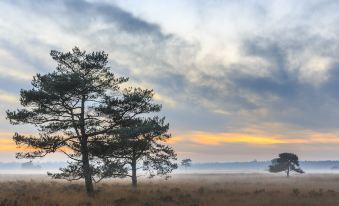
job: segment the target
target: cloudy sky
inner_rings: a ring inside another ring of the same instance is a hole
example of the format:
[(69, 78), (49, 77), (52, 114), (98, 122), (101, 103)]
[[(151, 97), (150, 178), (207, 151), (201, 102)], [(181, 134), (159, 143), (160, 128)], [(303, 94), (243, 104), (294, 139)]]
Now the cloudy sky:
[[(20, 88), (30, 88), (30, 82), (34, 74), (52, 72), (56, 65), (49, 56), (49, 50), (68, 51), (75, 46), (88, 51), (104, 50), (109, 54), (110, 66), (115, 73), (122, 76), (129, 76), (134, 84), (147, 88), (153, 88), (156, 92), (155, 100), (163, 104), (163, 113), (170, 124), (173, 137), (172, 143), (180, 158), (191, 157), (195, 162), (264, 160), (271, 159), (281, 152), (295, 152), (303, 159), (312, 160), (339, 159), (339, 12), (339, 2), (334, 0), (319, 1), (311, 0), (284, 0), (278, 1), (230, 0), (226, 1), (216, 0), (168, 0), (118, 0), (114, 1), (84, 0), (1, 0), (0, 7), (0, 161), (13, 161), (16, 148), (11, 139), (12, 134), (16, 131), (27, 133), (35, 132), (33, 128), (22, 126), (11, 126), (5, 118), (5, 110), (19, 108), (18, 100)], [(58, 159), (57, 155), (48, 158)]]

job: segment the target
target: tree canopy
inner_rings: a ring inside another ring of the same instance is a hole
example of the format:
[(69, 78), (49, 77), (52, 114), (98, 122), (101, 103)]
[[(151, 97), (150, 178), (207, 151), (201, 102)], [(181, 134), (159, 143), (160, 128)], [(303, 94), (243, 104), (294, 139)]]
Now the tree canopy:
[(299, 173), (304, 173), (304, 171), (299, 167), (299, 163), (298, 156), (292, 153), (281, 153), (280, 155), (279, 153), (279, 158), (276, 158), (271, 161), (271, 165), (269, 167), (269, 171), (273, 173), (276, 173), (286, 171), (286, 174), (288, 178), (291, 170), (292, 171)]

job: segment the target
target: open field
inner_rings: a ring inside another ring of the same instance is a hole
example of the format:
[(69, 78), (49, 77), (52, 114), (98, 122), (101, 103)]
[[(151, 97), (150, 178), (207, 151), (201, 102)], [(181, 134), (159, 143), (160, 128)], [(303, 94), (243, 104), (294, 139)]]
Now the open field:
[(175, 174), (173, 178), (167, 181), (161, 180), (150, 180), (144, 179), (140, 181), (139, 188), (135, 191), (131, 189), (128, 180), (119, 180), (107, 181), (96, 185), (96, 197), (93, 199), (86, 197), (82, 183), (71, 183), (60, 181), (52, 181), (45, 177), (37, 175), (33, 176), (26, 176), (0, 175), (0, 206), (11, 205), (37, 206), (44, 205), (50, 206), (75, 205), (92, 206), (97, 205), (110, 206), (114, 205), (119, 206), (139, 205), (146, 206), (176, 205), (191, 206), (223, 206), (227, 205), (238, 206), (249, 205), (253, 206), (292, 205), (302, 205), (306, 206), (317, 205), (321, 205), (332, 206), (339, 205), (339, 174), (309, 174), (294, 176), (287, 178), (281, 175), (261, 174)]

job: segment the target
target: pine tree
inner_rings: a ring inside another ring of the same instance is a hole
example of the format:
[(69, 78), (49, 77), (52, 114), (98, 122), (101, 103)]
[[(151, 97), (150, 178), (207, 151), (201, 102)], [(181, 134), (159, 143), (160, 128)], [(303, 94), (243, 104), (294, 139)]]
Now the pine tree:
[(114, 162), (120, 160), (125, 162), (126, 166), (130, 171), (127, 176), (131, 177), (133, 188), (137, 187), (137, 171), (142, 170), (148, 173), (149, 177), (152, 177), (157, 175), (162, 176), (169, 177), (168, 174), (177, 168), (176, 159), (176, 155), (174, 151), (170, 146), (166, 144), (166, 141), (170, 139), (171, 135), (167, 133), (170, 125), (164, 123), (165, 118), (156, 117), (150, 118), (142, 118), (134, 119), (134, 123), (130, 126), (121, 128), (118, 133), (118, 137), (112, 137), (111, 142), (105, 142), (106, 144), (97, 144), (95, 149), (97, 154), (102, 154), (104, 158), (108, 158)]
[(88, 195), (94, 196), (93, 180), (100, 180), (109, 176), (124, 176), (127, 172), (120, 161), (113, 161), (95, 157), (91, 152), (89, 148), (98, 141), (103, 142), (107, 140), (107, 134), (111, 134), (122, 126), (126, 127), (139, 115), (150, 112), (159, 111), (161, 107), (150, 102), (153, 94), (153, 90), (143, 90), (139, 88), (133, 88), (121, 89), (121, 84), (127, 82), (129, 78), (115, 76), (107, 65), (108, 61), (108, 56), (104, 51), (87, 53), (76, 47), (70, 52), (64, 53), (56, 51), (51, 51), (50, 56), (58, 63), (55, 72), (42, 75), (38, 74), (33, 77), (32, 84), (33, 88), (28, 90), (20, 90), (20, 101), (23, 108), (13, 111), (7, 111), (7, 117), (12, 124), (28, 124), (36, 126), (39, 132), (38, 136), (27, 136), (16, 133), (13, 138), (18, 146), (31, 148), (28, 152), (17, 153), (16, 158), (30, 158), (43, 157), (50, 153), (62, 152), (70, 158), (69, 166), (62, 168), (60, 173), (50, 175), (54, 178), (61, 178), (69, 180), (85, 179), (85, 184)]
[(299, 163), (298, 156), (292, 153), (281, 153), (280, 155), (279, 153), (279, 158), (274, 159), (270, 162), (272, 163), (269, 167), (269, 171), (273, 173), (282, 172), (282, 171), (286, 171), (286, 174), (288, 178), (290, 174), (290, 171), (294, 171), (298, 173), (304, 173), (304, 171), (300, 168), (299, 167)]

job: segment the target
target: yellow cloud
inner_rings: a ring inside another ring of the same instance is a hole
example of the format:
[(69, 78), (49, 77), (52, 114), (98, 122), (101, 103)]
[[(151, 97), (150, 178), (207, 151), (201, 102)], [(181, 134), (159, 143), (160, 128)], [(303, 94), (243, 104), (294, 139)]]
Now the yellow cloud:
[(11, 145), (0, 145), (0, 151), (18, 151), (19, 150), (15, 144)]
[(175, 136), (172, 136), (169, 140), (168, 138), (167, 143), (172, 144), (173, 144), (182, 140), (182, 137), (174, 135)]
[[(20, 147), (16, 145), (12, 138), (1, 138), (0, 141), (0, 151), (13, 151), (17, 152), (24, 151), (28, 152), (29, 151), (34, 151), (35, 149), (31, 147), (23, 146)], [(56, 151), (60, 152), (63, 151), (70, 153), (73, 151), (70, 148), (66, 147), (62, 147)]]
[(274, 137), (264, 136), (252, 134), (232, 133), (210, 133), (200, 132), (196, 132), (192, 134), (191, 135), (190, 140), (194, 142), (202, 144), (215, 145), (222, 143), (239, 143), (260, 144), (276, 144), (297, 143), (303, 143), (307, 142), (303, 139), (293, 139)]
[[(18, 152), (23, 151), (33, 151), (34, 149), (30, 147), (24, 146), (19, 147), (17, 146), (12, 138), (14, 134), (13, 132), (1, 131), (0, 132), (0, 151), (14, 151)], [(58, 150), (60, 153), (62, 149), (64, 151), (67, 152), (72, 152), (70, 148), (66, 147), (63, 147)], [(28, 136), (33, 134), (25, 133), (20, 133), (20, 134)]]
[(183, 141), (188, 141), (200, 144), (207, 145), (216, 145), (224, 143), (243, 143), (259, 145), (287, 144), (314, 144), (321, 143), (319, 144), (328, 143), (339, 143), (339, 133), (323, 133), (314, 131), (304, 130), (292, 132), (288, 132), (287, 134), (272, 134), (257, 130), (253, 129), (247, 129), (240, 132), (226, 133), (211, 133), (207, 132), (199, 131), (190, 132), (185, 134), (174, 135), (173, 139), (170, 143), (174, 144)]
[(14, 134), (14, 132), (4, 131), (0, 131), (0, 151), (18, 151), (19, 149), (15, 143), (12, 138)]
[(313, 132), (315, 133), (311, 133), (308, 138), (310, 142), (319, 143), (339, 143), (339, 135), (335, 133), (321, 133)]
[(0, 138), (0, 151), (6, 151), (10, 150), (11, 151), (18, 150), (18, 149), (16, 145), (12, 139), (7, 137), (3, 138), (4, 137)]

